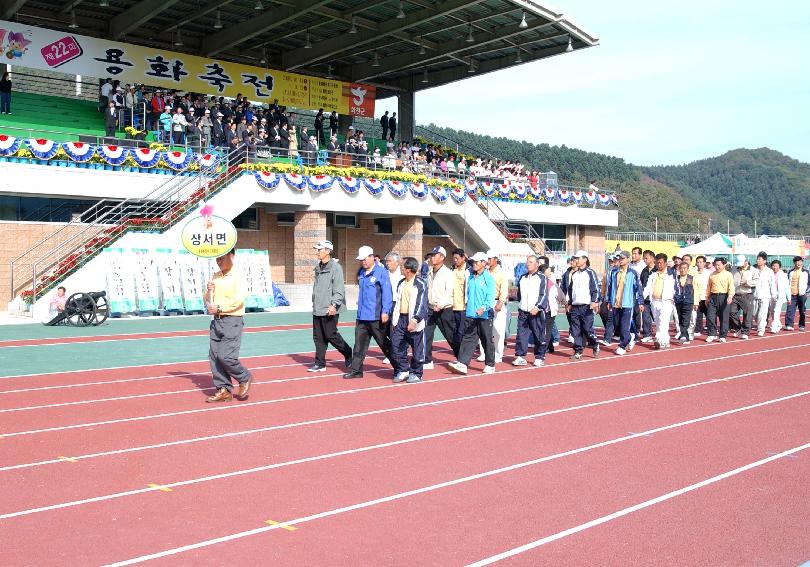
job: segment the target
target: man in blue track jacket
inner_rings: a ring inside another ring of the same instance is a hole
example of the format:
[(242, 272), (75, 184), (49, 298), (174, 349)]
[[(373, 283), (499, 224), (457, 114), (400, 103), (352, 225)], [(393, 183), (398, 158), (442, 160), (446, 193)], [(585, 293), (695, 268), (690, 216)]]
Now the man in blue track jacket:
[(358, 279), (359, 291), (355, 333), (355, 340), (350, 370), (342, 376), (347, 379), (363, 377), (363, 362), (366, 356), (372, 335), (381, 348), (386, 358), (391, 358), (385, 343), (385, 329), (392, 306), (392, 293), (389, 274), (386, 268), (375, 262), (373, 249), (368, 246), (361, 246), (359, 250), (357, 260), (361, 262), (361, 266), (358, 272)]
[(600, 348), (594, 330), (594, 314), (598, 311), (600, 298), (599, 282), (596, 273), (588, 266), (588, 257), (585, 251), (580, 250), (574, 256), (577, 261), (577, 269), (571, 272), (569, 285), (567, 289), (568, 304), (567, 309), (570, 316), (570, 327), (569, 332), (574, 338), (574, 353), (571, 357), (572, 361), (581, 359), (585, 341), (592, 349), (594, 357), (598, 357)]
[[(406, 382), (415, 383), (422, 380), (425, 351), (425, 329), (428, 312), (427, 299), (427, 282), (416, 275), (420, 267), (417, 258), (406, 257), (403, 264), (405, 277), (398, 284), (394, 295), (392, 331), (391, 341), (392, 345), (391, 359), (394, 367), (394, 383)], [(410, 345), (412, 352), (410, 365), (407, 360), (407, 350)]]
[(487, 255), (481, 251), (472, 256), (474, 273), (469, 276), (466, 287), (466, 297), (465, 330), (459, 350), (457, 361), (449, 364), (449, 368), (453, 371), (462, 374), (466, 374), (473, 352), (480, 341), (484, 350), (485, 360), (484, 373), (491, 374), (495, 372), (495, 352), (493, 340), (493, 325), (496, 289), (495, 281), (486, 268), (488, 260)]
[(610, 272), (606, 287), (606, 301), (608, 308), (613, 310), (613, 328), (618, 329), (620, 338), (619, 345), (614, 354), (621, 355), (625, 354), (627, 348), (632, 349), (634, 343), (631, 338), (631, 325), (636, 306), (642, 313), (644, 309), (643, 292), (638, 273), (630, 267), (630, 255), (625, 251), (620, 251), (619, 256), (619, 267)]
[(512, 364), (516, 366), (524, 366), (528, 363), (525, 358), (528, 348), (528, 341), (530, 334), (534, 339), (534, 365), (538, 367), (543, 366), (547, 347), (546, 326), (546, 317), (549, 310), (548, 287), (547, 279), (540, 271), (537, 256), (529, 255), (526, 261), (527, 272), (519, 277), (516, 284), (518, 292), (518, 318), (515, 351), (516, 357)]

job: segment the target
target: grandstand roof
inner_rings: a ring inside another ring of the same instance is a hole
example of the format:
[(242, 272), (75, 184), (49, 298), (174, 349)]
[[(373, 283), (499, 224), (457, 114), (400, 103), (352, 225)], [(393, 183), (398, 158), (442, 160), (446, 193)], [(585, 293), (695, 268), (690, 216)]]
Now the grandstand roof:
[[(199, 0), (198, 4), (166, 0), (0, 0), (0, 19), (12, 19), (32, 25), (68, 30), (73, 10), (81, 34), (185, 52), (317, 76), (331, 76), (342, 80), (375, 84), (378, 88), (377, 99), (405, 91), (418, 91), (471, 77), (567, 52), (569, 42), (574, 50), (596, 45), (599, 39), (555, 9), (525, 0)], [(174, 47), (178, 32), (182, 35), (182, 47)], [(526, 27), (520, 25), (525, 11)]]

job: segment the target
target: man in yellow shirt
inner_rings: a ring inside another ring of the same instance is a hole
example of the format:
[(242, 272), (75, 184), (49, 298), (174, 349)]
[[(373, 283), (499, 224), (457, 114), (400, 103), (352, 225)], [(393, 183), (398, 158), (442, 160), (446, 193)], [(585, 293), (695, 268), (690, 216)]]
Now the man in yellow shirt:
[(706, 290), (707, 314), (707, 335), (706, 342), (710, 343), (718, 338), (718, 330), (717, 319), (719, 316), (719, 342), (725, 343), (729, 328), (730, 308), (733, 301), (735, 292), (733, 275), (725, 269), (727, 262), (725, 258), (717, 258), (714, 262), (715, 271), (709, 278)]
[(233, 261), (235, 249), (216, 259), (217, 264), (220, 269), (207, 284), (206, 300), (208, 313), (213, 316), (210, 326), (210, 344), (209, 359), (216, 393), (205, 400), (209, 403), (232, 401), (232, 378), (239, 382), (239, 389), (235, 397), (240, 400), (247, 399), (253, 378), (251, 374), (242, 364), (239, 359), (239, 354), (244, 323), (243, 317), (246, 286), (241, 273), (234, 268)]

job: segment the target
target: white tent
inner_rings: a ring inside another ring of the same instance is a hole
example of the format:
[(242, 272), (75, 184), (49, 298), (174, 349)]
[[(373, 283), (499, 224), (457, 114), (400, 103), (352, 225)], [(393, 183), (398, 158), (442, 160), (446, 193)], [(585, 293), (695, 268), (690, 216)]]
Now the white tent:
[(748, 238), (744, 236), (737, 241), (735, 236), (736, 253), (748, 255), (755, 255), (762, 251), (766, 252), (770, 256), (792, 256), (802, 253), (800, 246), (801, 242), (796, 240), (791, 240), (785, 237), (778, 237), (774, 238), (767, 236), (763, 236), (756, 238)]
[(730, 255), (732, 252), (732, 243), (729, 238), (718, 232), (704, 241), (685, 247), (680, 249), (680, 255), (689, 254), (693, 256), (710, 254), (715, 256)]

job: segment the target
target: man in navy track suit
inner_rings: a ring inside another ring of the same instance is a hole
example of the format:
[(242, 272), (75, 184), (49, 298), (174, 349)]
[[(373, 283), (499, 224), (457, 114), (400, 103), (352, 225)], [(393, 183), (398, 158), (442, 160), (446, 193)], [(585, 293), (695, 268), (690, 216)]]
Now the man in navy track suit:
[[(425, 322), (428, 314), (427, 297), (427, 282), (416, 275), (420, 267), (417, 258), (406, 257), (403, 264), (405, 277), (398, 284), (394, 297), (394, 301), (391, 343), (392, 347), (391, 358), (394, 368), (394, 383), (404, 382), (415, 383), (422, 380), (425, 351)], [(409, 345), (412, 351), (412, 357), (409, 365), (407, 359), (407, 352)]]
[(525, 356), (528, 350), (529, 335), (534, 338), (534, 365), (538, 367), (543, 366), (547, 347), (548, 338), (546, 334), (546, 317), (549, 310), (548, 287), (548, 282), (540, 267), (536, 256), (530, 254), (526, 261), (527, 272), (519, 277), (516, 283), (518, 294), (518, 318), (515, 351), (516, 357), (512, 364), (516, 366), (525, 366), (527, 362)]
[(585, 251), (580, 250), (574, 256), (577, 263), (577, 268), (571, 272), (569, 285), (567, 289), (568, 305), (567, 309), (570, 316), (570, 333), (574, 339), (574, 353), (571, 357), (572, 361), (581, 359), (585, 341), (592, 348), (594, 357), (598, 357), (600, 348), (594, 330), (594, 313), (598, 311), (600, 298), (599, 282), (596, 274), (591, 268), (587, 267), (588, 257)]
[(357, 260), (361, 262), (361, 266), (358, 272), (358, 281), (359, 291), (355, 333), (355, 340), (350, 370), (342, 376), (347, 379), (363, 377), (363, 362), (366, 356), (372, 335), (381, 348), (386, 358), (391, 358), (385, 342), (385, 330), (392, 307), (392, 292), (388, 270), (375, 262), (373, 249), (368, 246), (361, 246), (359, 250)]

